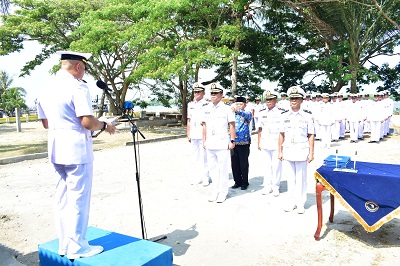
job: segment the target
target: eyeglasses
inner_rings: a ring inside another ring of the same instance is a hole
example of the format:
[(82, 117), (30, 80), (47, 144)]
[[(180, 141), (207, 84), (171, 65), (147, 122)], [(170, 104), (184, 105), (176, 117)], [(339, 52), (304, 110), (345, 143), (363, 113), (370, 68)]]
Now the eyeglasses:
[(204, 91), (202, 91), (194, 91), (194, 93), (200, 93)]
[(219, 92), (212, 92), (209, 94), (214, 95), (219, 94)]
[(290, 97), (290, 100), (298, 100), (302, 99), (302, 97)]

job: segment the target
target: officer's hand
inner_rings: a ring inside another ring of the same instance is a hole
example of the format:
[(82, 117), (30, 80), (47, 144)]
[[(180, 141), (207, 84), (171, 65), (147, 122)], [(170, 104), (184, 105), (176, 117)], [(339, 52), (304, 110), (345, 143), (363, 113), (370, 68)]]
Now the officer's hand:
[(191, 138), (189, 136), (188, 139), (189, 143), (191, 143)]
[(258, 150), (261, 150), (261, 148), (262, 147), (258, 146)]
[(104, 130), (107, 132), (111, 135), (115, 133), (116, 129), (116, 128), (112, 123), (108, 122), (106, 122), (107, 124), (107, 128)]
[(309, 163), (314, 160), (314, 156), (311, 152), (308, 156), (307, 161)]
[(231, 150), (235, 147), (235, 143), (230, 143), (228, 147), (229, 150)]
[(282, 161), (284, 160), (283, 155), (280, 151), (278, 154), (278, 159)]

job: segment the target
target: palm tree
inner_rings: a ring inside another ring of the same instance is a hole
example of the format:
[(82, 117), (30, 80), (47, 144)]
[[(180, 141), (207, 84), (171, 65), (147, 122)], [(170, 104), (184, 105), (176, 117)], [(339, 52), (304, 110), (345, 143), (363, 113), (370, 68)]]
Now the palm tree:
[(19, 87), (13, 87), (15, 88), (10, 88), (5, 91), (2, 95), (2, 106), (4, 110), (11, 111), (15, 110), (15, 108), (25, 109), (28, 107), (27, 106), (24, 99), (22, 98), (24, 97), (26, 93), (24, 89)]
[(26, 95), (26, 91), (23, 88), (19, 87), (11, 87), (11, 85), (13, 81), (12, 77), (9, 76), (7, 72), (6, 72), (2, 70), (0, 72), (0, 105), (4, 110), (12, 112), (17, 108), (21, 108), (23, 109), (27, 108), (27, 106), (23, 97)]

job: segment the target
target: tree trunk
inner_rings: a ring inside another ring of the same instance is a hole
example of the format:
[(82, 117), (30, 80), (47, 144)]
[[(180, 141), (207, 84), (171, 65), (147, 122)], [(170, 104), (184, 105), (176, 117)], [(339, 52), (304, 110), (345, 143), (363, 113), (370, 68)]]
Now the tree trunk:
[(357, 73), (358, 73), (357, 69), (352, 69), (351, 72), (352, 76), (351, 81), (351, 93), (356, 93), (358, 92), (357, 85)]
[(180, 88), (182, 103), (182, 108), (181, 115), (182, 113), (181, 124), (182, 126), (186, 126), (187, 124), (187, 104), (188, 106), (187, 98), (188, 90), (187, 86), (187, 82), (180, 81), (180, 85), (179, 83)]
[(105, 93), (104, 90), (101, 96), (100, 104), (98, 105), (99, 109), (99, 111), (98, 118), (102, 116), (103, 116), (104, 110), (103, 112), (104, 106), (105, 97)]
[(240, 40), (236, 40), (235, 43), (235, 50), (234, 48), (235, 53), (233, 57), (232, 68), (232, 77), (231, 75), (232, 85), (231, 90), (232, 96), (236, 95), (237, 93), (237, 70), (238, 56), (235, 52), (239, 51)]

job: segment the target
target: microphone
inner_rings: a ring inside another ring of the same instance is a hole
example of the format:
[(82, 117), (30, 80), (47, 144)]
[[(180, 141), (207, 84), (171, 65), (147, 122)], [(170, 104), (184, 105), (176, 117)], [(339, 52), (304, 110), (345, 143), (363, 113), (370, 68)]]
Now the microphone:
[(96, 83), (96, 84), (100, 89), (104, 90), (104, 91), (109, 93), (113, 91), (109, 88), (108, 87), (106, 83), (100, 80), (99, 79)]

